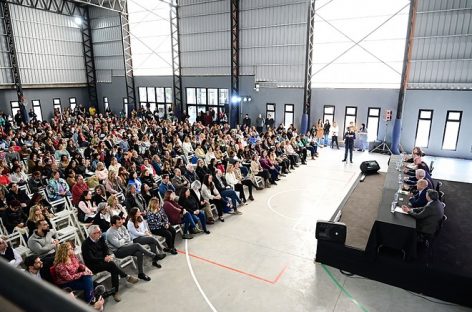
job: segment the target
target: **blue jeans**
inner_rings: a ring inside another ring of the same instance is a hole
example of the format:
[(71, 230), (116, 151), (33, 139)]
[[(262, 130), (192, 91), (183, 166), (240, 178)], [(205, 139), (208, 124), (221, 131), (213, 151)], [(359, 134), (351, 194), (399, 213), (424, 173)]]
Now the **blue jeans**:
[(65, 283), (60, 285), (61, 287), (62, 288), (69, 287), (74, 290), (84, 290), (85, 302), (90, 303), (92, 300), (94, 296), (94, 290), (92, 276), (90, 275), (85, 275), (80, 278), (76, 280)]
[(227, 189), (220, 192), (222, 197), (228, 197), (231, 199), (233, 206), (233, 208), (236, 208), (238, 203), (241, 203), (241, 201), (238, 197), (235, 191), (231, 189)]
[[(195, 224), (194, 215), (189, 212), (187, 212), (187, 213), (183, 215), (184, 229), (183, 228), (184, 234), (188, 234), (189, 232), (189, 228), (194, 228), (195, 226)], [(198, 217), (197, 220), (195, 221), (198, 221)]]
[(324, 134), (324, 146), (327, 146), (329, 142), (329, 136), (328, 138), (329, 134)]

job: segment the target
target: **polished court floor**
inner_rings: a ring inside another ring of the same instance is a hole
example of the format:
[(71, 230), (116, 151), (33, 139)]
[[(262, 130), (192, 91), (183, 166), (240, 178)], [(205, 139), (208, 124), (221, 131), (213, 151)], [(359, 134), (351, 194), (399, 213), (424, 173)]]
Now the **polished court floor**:
[[(209, 235), (201, 234), (188, 241), (177, 240), (178, 255), (168, 257), (162, 261), (163, 269), (157, 269), (147, 264), (146, 271), (153, 280), (130, 286), (122, 282), (122, 301), (116, 304), (111, 297), (107, 302), (107, 311), (290, 311), (472, 311), (467, 308), (443, 302), (433, 298), (422, 298), (405, 290), (359, 277), (347, 277), (334, 268), (314, 263), (316, 246), (315, 231), (315, 221), (329, 219), (359, 175), (359, 165), (364, 160), (376, 159), (384, 169), (389, 157), (384, 155), (355, 152), (353, 164), (342, 164), (343, 151), (323, 148), (317, 160), (309, 160), (307, 166), (302, 166), (280, 181), (278, 186), (255, 192), (255, 201), (242, 208), (243, 216), (228, 215), (224, 223), (218, 222), (208, 228), (213, 232)], [(449, 170), (439, 168), (443, 164), (450, 166), (457, 163), (461, 169), (453, 175), (455, 179), (463, 180), (471, 176), (472, 162), (436, 159), (435, 174), (439, 178), (447, 178)]]

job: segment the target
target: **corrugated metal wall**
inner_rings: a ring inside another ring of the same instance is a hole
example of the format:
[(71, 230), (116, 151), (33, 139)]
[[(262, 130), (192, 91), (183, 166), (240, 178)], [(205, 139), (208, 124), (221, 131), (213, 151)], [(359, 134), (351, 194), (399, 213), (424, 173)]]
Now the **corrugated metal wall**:
[(80, 28), (74, 23), (74, 17), (67, 16), (19, 6), (15, 5), (11, 5), (10, 7), (20, 72), (23, 85), (72, 84), (82, 84), (86, 82), (85, 69), (83, 54), (82, 39)]
[(302, 87), (304, 82), (304, 67), (305, 61), (308, 0), (241, 0), (240, 17), (240, 59), (242, 75), (255, 75), (255, 80), (261, 82), (274, 82), (279, 86), (285, 86)]
[(445, 1), (439, 0), (430, 0), (428, 1), (419, 1), (419, 6), (417, 12), (416, 23), (409, 88), (416, 89), (472, 89), (472, 0)]
[(207, 1), (197, 0), (182, 0), (179, 13), (180, 15), (180, 34), (181, 62), (182, 74), (187, 76), (200, 75), (204, 76), (211, 75), (230, 75), (231, 69), (231, 54), (230, 45), (231, 41), (230, 28), (230, 0)]
[[(9, 50), (7, 45), (7, 41), (5, 32), (3, 18), (3, 14), (0, 18), (0, 86), (3, 85), (11, 86), (13, 83), (12, 75), (9, 56)], [(2, 12), (0, 9), (0, 15)]]
[(112, 76), (125, 76), (124, 67), (122, 41), (121, 27), (119, 14), (116, 12), (98, 8), (91, 8), (89, 9), (90, 21), (95, 61), (96, 74), (97, 82), (112, 82)]

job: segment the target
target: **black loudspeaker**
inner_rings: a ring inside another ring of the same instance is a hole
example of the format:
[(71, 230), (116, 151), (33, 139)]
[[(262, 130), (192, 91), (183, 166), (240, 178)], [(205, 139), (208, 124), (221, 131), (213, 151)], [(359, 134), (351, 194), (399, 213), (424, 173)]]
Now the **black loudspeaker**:
[(376, 160), (369, 160), (371, 161), (366, 161), (362, 162), (360, 166), (360, 171), (361, 169), (362, 173), (366, 175), (369, 174), (377, 173), (378, 170), (380, 170), (380, 167)]
[(316, 239), (321, 240), (333, 242), (341, 244), (344, 244), (346, 239), (347, 231), (346, 224), (338, 222), (322, 221), (317, 221), (316, 228)]

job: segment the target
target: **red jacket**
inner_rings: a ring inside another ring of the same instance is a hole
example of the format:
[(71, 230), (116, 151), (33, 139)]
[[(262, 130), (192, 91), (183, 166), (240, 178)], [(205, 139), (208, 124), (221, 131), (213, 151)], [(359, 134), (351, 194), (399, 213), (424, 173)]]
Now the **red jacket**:
[(174, 201), (165, 201), (163, 205), (163, 208), (168, 217), (170, 223), (173, 225), (181, 224), (181, 220), (183, 207)]
[(85, 182), (81, 184), (77, 182), (78, 183), (75, 183), (71, 190), (72, 194), (72, 203), (75, 207), (76, 206), (78, 205), (80, 201), (80, 197), (81, 197), (83, 192), (89, 189), (87, 184)]

